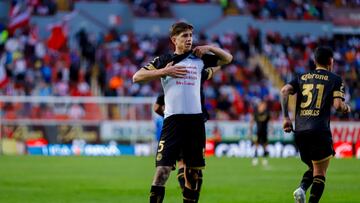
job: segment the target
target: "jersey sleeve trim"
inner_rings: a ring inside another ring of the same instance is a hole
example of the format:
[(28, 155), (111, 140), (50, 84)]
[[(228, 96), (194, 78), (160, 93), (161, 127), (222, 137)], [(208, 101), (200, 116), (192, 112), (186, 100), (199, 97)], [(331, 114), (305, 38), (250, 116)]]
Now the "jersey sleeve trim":
[(144, 69), (149, 70), (156, 70), (155, 66), (154, 65), (150, 63), (150, 64), (147, 65), (143, 67)]
[(340, 98), (344, 100), (345, 98), (345, 96), (343, 92), (339, 91), (334, 91), (333, 93), (333, 97), (336, 98)]

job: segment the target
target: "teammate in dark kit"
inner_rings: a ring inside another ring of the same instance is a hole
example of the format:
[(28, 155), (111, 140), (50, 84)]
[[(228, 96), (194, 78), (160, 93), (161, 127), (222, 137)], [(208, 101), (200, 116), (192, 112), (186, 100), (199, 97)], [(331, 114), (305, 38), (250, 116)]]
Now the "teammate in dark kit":
[(257, 136), (255, 143), (255, 151), (254, 158), (252, 161), (253, 166), (258, 164), (258, 148), (260, 144), (263, 147), (264, 151), (262, 162), (262, 163), (265, 167), (268, 163), (268, 162), (266, 158), (268, 155), (267, 147), (268, 141), (268, 124), (270, 120), (270, 113), (268, 110), (266, 101), (261, 101), (257, 106), (253, 116), (250, 123), (250, 133), (252, 136), (253, 125), (255, 121), (257, 128), (256, 134)]
[(337, 75), (331, 72), (333, 65), (333, 53), (331, 49), (326, 47), (318, 47), (315, 51), (314, 55), (316, 67), (316, 70), (305, 73), (297, 77), (292, 81), (281, 89), (281, 96), (284, 121), (283, 127), (285, 132), (289, 132), (293, 130), (291, 121), (288, 112), (288, 102), (289, 94), (297, 94), (295, 122), (295, 142), (300, 152), (301, 160), (310, 167), (304, 174), (299, 187), (294, 192), (295, 202), (306, 202), (306, 191), (312, 185), (309, 199), (309, 203), (318, 203), (321, 197), (325, 186), (325, 178), (330, 159), (335, 154), (333, 148), (332, 135), (330, 129), (330, 123), (331, 105), (339, 112), (347, 113), (350, 112), (350, 106), (344, 103), (344, 85), (341, 78)]
[(198, 202), (202, 180), (202, 170), (205, 166), (204, 154), (205, 144), (205, 129), (201, 101), (201, 90), (202, 70), (211, 67), (219, 66), (230, 63), (232, 59), (231, 55), (218, 47), (206, 45), (196, 47), (192, 50), (192, 34), (193, 28), (190, 24), (183, 22), (178, 22), (173, 24), (170, 30), (170, 37), (172, 42), (175, 46), (175, 52), (158, 57), (135, 73), (133, 77), (133, 82), (145, 82), (161, 78), (163, 88), (165, 97), (164, 123), (156, 157), (156, 170), (150, 193), (150, 202), (162, 203), (165, 193), (165, 184), (177, 160), (182, 156), (184, 163), (184, 167), (185, 187), (183, 193), (183, 202)]

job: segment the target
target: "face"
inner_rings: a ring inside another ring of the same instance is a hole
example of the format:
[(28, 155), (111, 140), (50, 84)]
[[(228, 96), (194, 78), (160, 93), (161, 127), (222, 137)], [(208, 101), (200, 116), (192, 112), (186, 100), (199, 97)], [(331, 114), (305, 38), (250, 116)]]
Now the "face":
[(267, 106), (266, 102), (263, 101), (259, 103), (258, 107), (258, 111), (261, 112), (265, 111)]
[(182, 32), (178, 35), (171, 37), (171, 39), (177, 50), (181, 51), (186, 52), (191, 50), (193, 40), (192, 35), (192, 30), (187, 30), (183, 32)]

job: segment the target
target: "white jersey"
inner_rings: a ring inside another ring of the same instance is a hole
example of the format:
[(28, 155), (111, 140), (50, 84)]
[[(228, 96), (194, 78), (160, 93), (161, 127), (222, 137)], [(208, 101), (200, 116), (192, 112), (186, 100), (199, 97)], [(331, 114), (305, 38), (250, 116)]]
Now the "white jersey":
[(190, 52), (180, 55), (164, 55), (160, 57), (155, 58), (151, 63), (144, 67), (149, 70), (153, 69), (157, 69), (165, 67), (168, 62), (174, 61), (174, 64), (180, 66), (185, 66), (188, 72), (184, 78), (175, 78), (168, 76), (161, 78), (161, 82), (164, 90), (165, 100), (165, 104), (164, 117), (166, 118), (172, 115), (179, 114), (202, 114), (201, 93), (200, 89), (201, 87), (201, 81), (206, 79), (202, 73), (202, 70), (207, 67), (213, 67), (217, 65), (217, 56), (213, 55), (204, 55), (204, 57), (200, 58), (197, 57)]

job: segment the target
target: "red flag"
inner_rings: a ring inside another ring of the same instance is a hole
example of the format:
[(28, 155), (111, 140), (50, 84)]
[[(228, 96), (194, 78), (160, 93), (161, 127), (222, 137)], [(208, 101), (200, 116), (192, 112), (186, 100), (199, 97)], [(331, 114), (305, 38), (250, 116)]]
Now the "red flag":
[(16, 30), (17, 29), (28, 25), (30, 20), (31, 14), (31, 9), (28, 9), (23, 12), (19, 13), (16, 15), (12, 17), (10, 17), (10, 19), (8, 27), (9, 33), (13, 34)]
[(58, 26), (53, 26), (51, 29), (51, 34), (49, 38), (47, 44), (48, 42), (48, 47), (51, 49), (58, 50), (65, 46), (67, 41), (67, 39), (63, 29), (61, 25), (56, 25)]

